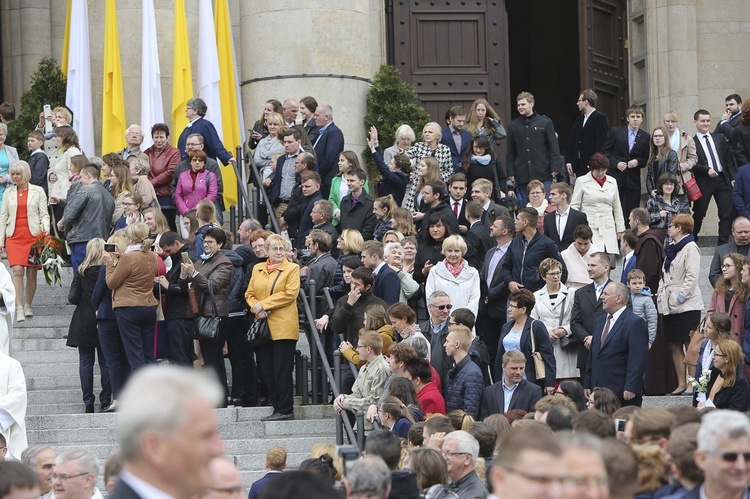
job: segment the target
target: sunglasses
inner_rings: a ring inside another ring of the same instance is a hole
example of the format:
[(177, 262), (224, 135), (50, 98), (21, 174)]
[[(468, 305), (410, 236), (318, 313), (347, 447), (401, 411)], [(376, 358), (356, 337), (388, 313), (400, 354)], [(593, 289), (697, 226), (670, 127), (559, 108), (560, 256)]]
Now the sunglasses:
[(733, 452), (706, 451), (706, 454), (711, 456), (718, 457), (727, 462), (736, 462), (739, 457), (742, 456), (745, 462), (750, 462), (750, 452), (742, 452), (744, 453)]
[(449, 304), (445, 305), (429, 305), (431, 306), (438, 309), (442, 311), (443, 310), (448, 309), (446, 310), (451, 310), (453, 306), (451, 305), (453, 304)]

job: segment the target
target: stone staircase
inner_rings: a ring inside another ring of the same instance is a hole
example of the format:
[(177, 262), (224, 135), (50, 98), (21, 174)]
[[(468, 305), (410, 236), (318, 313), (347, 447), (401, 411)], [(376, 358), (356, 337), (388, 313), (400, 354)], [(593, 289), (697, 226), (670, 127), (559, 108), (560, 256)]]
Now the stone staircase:
[[(67, 305), (67, 295), (72, 276), (72, 269), (66, 267), (63, 271), (63, 287), (48, 287), (41, 275), (33, 309), (35, 316), (15, 325), (12, 340), (12, 354), (23, 366), (28, 390), (27, 433), (29, 444), (47, 444), (59, 452), (74, 447), (83, 447), (92, 450), (102, 463), (117, 450), (117, 414), (85, 414), (78, 371), (78, 349), (66, 347), (64, 338), (75, 306)], [(309, 457), (312, 446), (317, 443), (335, 443), (335, 432), (332, 406), (300, 406), (301, 398), (295, 398), (295, 421), (261, 422), (261, 418), (271, 413), (271, 407), (217, 409), (221, 433), (225, 441), (226, 451), (242, 473), (246, 488), (264, 474), (265, 454), (272, 445), (281, 445), (288, 451), (288, 466), (292, 468)], [(100, 376), (95, 365), (95, 392), (99, 411)], [(306, 342), (300, 341), (300, 348), (306, 349)], [(227, 361), (227, 369), (231, 374), (231, 369)]]

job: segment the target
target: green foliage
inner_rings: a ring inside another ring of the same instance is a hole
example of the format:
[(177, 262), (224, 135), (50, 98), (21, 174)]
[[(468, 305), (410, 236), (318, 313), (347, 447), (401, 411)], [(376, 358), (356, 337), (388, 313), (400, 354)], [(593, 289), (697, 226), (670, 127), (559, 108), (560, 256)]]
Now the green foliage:
[[(432, 120), (420, 103), (417, 93), (411, 85), (403, 81), (397, 68), (389, 65), (382, 65), (374, 77), (367, 99), (367, 114), (365, 118), (366, 134), (372, 126), (376, 126), (378, 133), (381, 150), (393, 146), (396, 129), (403, 124), (408, 124), (413, 128), (418, 138), (424, 125)], [(380, 176), (373, 160), (370, 150), (366, 148), (362, 155), (367, 167), (370, 179), (377, 180)]]
[(19, 155), (22, 159), (27, 160), (29, 155), (26, 143), (27, 134), (35, 128), (39, 121), (39, 116), (45, 104), (49, 104), (53, 108), (65, 105), (66, 95), (66, 80), (57, 61), (51, 58), (43, 57), (38, 64), (37, 69), (30, 77), (31, 84), (29, 90), (21, 97), (21, 110), (16, 120), (11, 127), (11, 135), (18, 149)]

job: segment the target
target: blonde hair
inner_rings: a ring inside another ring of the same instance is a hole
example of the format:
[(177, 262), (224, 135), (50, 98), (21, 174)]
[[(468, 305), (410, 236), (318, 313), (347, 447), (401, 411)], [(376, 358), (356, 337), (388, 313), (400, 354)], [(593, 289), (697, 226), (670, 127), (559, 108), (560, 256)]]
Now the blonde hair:
[[(314, 444), (311, 450), (311, 458), (318, 459), (326, 454), (332, 457), (335, 456), (335, 450), (336, 446), (332, 444), (322, 443)], [(343, 464), (341, 459), (333, 457), (333, 466), (336, 471), (336, 480), (341, 479), (343, 475)]]
[(128, 226), (125, 230), (125, 236), (134, 242), (134, 244), (141, 243), (141, 251), (145, 252), (149, 251), (153, 242), (152, 240), (148, 238), (149, 234), (148, 226), (144, 223), (140, 222)]
[(158, 234), (169, 231), (170, 229), (166, 218), (160, 208), (153, 207), (144, 209), (143, 212), (144, 218), (145, 215), (150, 213), (153, 214), (155, 221), (156, 221), (157, 233)]
[(361, 253), (364, 242), (362, 235), (358, 230), (352, 229), (344, 229), (341, 234), (342, 243), (339, 247), (342, 251), (352, 253)]
[(104, 251), (104, 247), (105, 241), (100, 238), (94, 238), (87, 243), (85, 257), (83, 261), (78, 267), (78, 271), (82, 276), (87, 268), (103, 264), (102, 258)]
[[(127, 242), (126, 238), (123, 233), (123, 229), (114, 232), (106, 241), (109, 244), (115, 244), (120, 251), (123, 255), (127, 247)], [(116, 260), (118, 258), (116, 254), (113, 253), (111, 256)]]
[(444, 240), (442, 244), (442, 252), (445, 254), (448, 249), (456, 249), (461, 250), (462, 256), (466, 254), (468, 250), (467, 245), (463, 237), (456, 235), (451, 235)]
[(11, 164), (8, 173), (10, 174), (16, 171), (20, 171), (22, 174), (22, 179), (24, 183), (28, 183), (31, 177), (31, 172), (29, 164), (26, 161), (20, 160)]
[(464, 350), (468, 351), (470, 347), (472, 339), (471, 334), (471, 330), (467, 326), (461, 325), (450, 325), (449, 328), (449, 333), (453, 333), (457, 336), (457, 340), (461, 346)]
[(392, 396), (386, 396), (380, 406), (381, 411), (387, 414), (396, 421), (403, 417), (409, 420), (413, 425), (414, 421), (412, 410), (396, 397)]

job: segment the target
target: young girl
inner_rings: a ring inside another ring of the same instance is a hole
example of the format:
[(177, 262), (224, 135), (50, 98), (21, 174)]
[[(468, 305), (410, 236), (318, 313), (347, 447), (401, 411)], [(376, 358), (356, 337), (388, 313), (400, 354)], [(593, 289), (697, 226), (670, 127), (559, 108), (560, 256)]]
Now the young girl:
[(471, 186), (476, 179), (483, 178), (489, 180), (493, 186), (493, 197), (501, 198), (506, 196), (502, 191), (495, 193), (496, 179), (498, 184), (502, 186), (506, 185), (507, 177), (502, 167), (498, 165), (490, 143), (490, 139), (486, 136), (481, 135), (473, 138), (467, 150), (462, 165), (462, 169), (467, 178), (467, 186)]
[(439, 163), (437, 159), (433, 157), (422, 157), (419, 161), (416, 173), (403, 200), (402, 207), (406, 209), (410, 212), (414, 212), (418, 209), (422, 199), (421, 191), (425, 184), (430, 181), (438, 181), (442, 180)]
[(104, 239), (96, 238), (87, 242), (85, 259), (75, 273), (68, 297), (69, 303), (76, 305), (70, 324), (66, 346), (77, 347), (79, 351), (79, 371), (84, 404), (86, 413), (93, 413), (95, 401), (94, 386), (94, 363), (97, 356), (100, 367), (102, 390), (100, 394), (100, 401), (102, 410), (108, 407), (112, 400), (112, 394), (109, 378), (109, 371), (98, 338), (96, 308), (92, 303), (92, 294), (103, 264), (102, 257), (104, 250)]
[(395, 154), (387, 165), (379, 147), (377, 131), (376, 127), (371, 127), (368, 143), (374, 160), (381, 175), (377, 185), (377, 192), (382, 196), (392, 195), (397, 205), (402, 203), (406, 190), (406, 188), (410, 181), (410, 175), (412, 172), (411, 161), (405, 154)]
[(384, 234), (392, 228), (393, 222), (392, 217), (397, 206), (395, 201), (393, 195), (389, 194), (389, 195), (377, 198), (374, 203), (373, 207), (373, 211), (378, 221), (374, 230), (374, 240), (382, 242)]
[(503, 126), (500, 118), (496, 111), (491, 107), (487, 100), (481, 98), (474, 101), (468, 114), (465, 129), (474, 136), (487, 136), (490, 140), (490, 144), (496, 140), (504, 139), (506, 136), (506, 132)]
[(388, 428), (402, 438), (408, 438), (408, 432), (414, 422), (412, 411), (396, 397), (389, 396), (384, 399), (378, 412), (381, 424)]
[(122, 217), (117, 222), (115, 226), (115, 230), (121, 229), (133, 224), (134, 223), (143, 222), (143, 216), (141, 212), (142, 202), (140, 195), (134, 192), (132, 193), (128, 193), (123, 199), (124, 212)]
[[(333, 225), (338, 225), (340, 217), (340, 201), (349, 194), (349, 190), (345, 181), (342, 176), (352, 169), (361, 169), (359, 160), (355, 152), (349, 150), (340, 153), (338, 162), (339, 172), (332, 180), (329, 197), (329, 201), (334, 205), (334, 217), (332, 221)], [(365, 192), (369, 193), (368, 183), (366, 181), (364, 187)]]
[[(348, 256), (341, 264), (343, 279), (339, 284), (328, 289), (334, 302), (334, 303), (341, 297), (349, 293), (351, 289), (351, 273), (356, 269), (363, 266), (362, 262), (358, 256)], [(331, 309), (314, 322), (320, 331), (324, 330), (327, 327), (330, 317), (333, 313), (333, 309)]]

